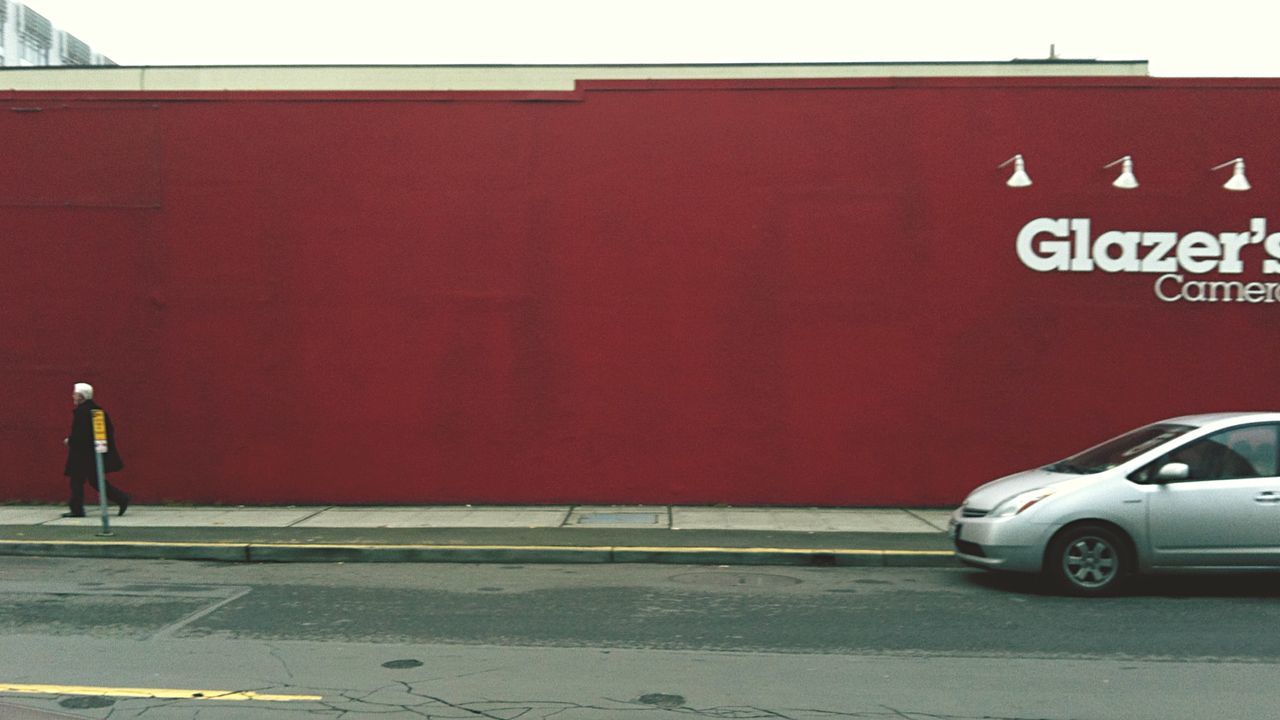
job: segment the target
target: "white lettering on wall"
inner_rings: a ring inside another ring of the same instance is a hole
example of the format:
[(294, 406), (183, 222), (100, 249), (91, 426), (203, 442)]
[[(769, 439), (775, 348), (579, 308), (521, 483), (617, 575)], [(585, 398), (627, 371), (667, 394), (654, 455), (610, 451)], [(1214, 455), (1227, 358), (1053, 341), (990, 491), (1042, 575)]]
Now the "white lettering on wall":
[[(1093, 259), (1098, 268), (1106, 272), (1140, 272), (1138, 249), (1141, 233), (1133, 232), (1110, 231), (1102, 234), (1098, 239), (1093, 249)], [(1118, 250), (1118, 256), (1112, 256), (1112, 248)]]
[(1095, 236), (1091, 218), (1036, 218), (1026, 223), (1018, 233), (1015, 247), (1018, 258), (1029, 269), (1039, 272), (1151, 273), (1159, 275), (1153, 286), (1154, 295), (1163, 302), (1219, 302), (1280, 303), (1280, 284), (1234, 280), (1201, 280), (1194, 277), (1209, 274), (1240, 275), (1253, 268), (1267, 275), (1280, 275), (1280, 232), (1268, 233), (1267, 218), (1251, 218), (1248, 231), (1219, 231), (1193, 230), (1183, 233), (1166, 230), (1108, 229)]
[[(1068, 221), (1041, 218), (1027, 223), (1017, 235), (1016, 248), (1019, 259), (1030, 269), (1042, 272), (1069, 269), (1070, 246), (1066, 239), (1068, 232)], [(1042, 233), (1061, 240), (1037, 239)]]
[(1267, 237), (1265, 243), (1265, 250), (1271, 257), (1263, 262), (1263, 274), (1280, 274), (1280, 232)]
[(1184, 275), (1171, 273), (1160, 276), (1155, 282), (1153, 290), (1157, 298), (1164, 302), (1175, 302), (1182, 301), (1198, 303), (1209, 302), (1280, 303), (1280, 283), (1270, 282), (1215, 281), (1187, 280)]

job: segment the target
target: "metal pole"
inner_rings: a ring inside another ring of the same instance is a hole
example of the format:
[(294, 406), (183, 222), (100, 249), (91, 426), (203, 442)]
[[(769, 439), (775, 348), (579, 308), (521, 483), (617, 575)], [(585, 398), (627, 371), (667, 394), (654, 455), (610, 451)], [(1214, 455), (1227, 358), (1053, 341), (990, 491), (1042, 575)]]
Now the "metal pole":
[(99, 500), (102, 523), (102, 531), (98, 536), (112, 536), (109, 523), (105, 473), (103, 456), (108, 450), (108, 440), (105, 422), (105, 413), (101, 410), (94, 410), (92, 416), (93, 421), (95, 460), (97, 475)]
[(110, 529), (108, 507), (106, 489), (106, 482), (102, 452), (95, 452), (95, 457), (97, 473), (98, 489), (102, 526), (102, 532), (98, 533), (99, 536), (112, 536), (113, 534)]

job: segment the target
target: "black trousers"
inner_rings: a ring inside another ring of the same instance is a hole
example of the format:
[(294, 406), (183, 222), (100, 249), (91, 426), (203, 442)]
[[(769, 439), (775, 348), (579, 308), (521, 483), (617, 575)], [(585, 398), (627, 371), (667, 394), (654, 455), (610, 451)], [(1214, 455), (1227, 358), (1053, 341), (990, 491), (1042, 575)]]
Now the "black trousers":
[[(70, 512), (77, 514), (84, 515), (84, 490), (86, 483), (96, 492), (98, 487), (96, 473), (85, 475), (73, 475), (69, 477), (71, 495), (69, 503)], [(107, 481), (105, 485), (108, 502), (118, 505), (128, 501), (128, 495)]]

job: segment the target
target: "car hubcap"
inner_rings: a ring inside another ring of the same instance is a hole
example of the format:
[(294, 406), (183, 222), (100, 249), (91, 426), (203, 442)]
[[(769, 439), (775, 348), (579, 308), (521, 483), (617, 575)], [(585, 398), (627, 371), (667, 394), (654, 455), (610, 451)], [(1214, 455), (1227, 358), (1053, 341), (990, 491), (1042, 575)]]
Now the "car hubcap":
[(1117, 559), (1113, 548), (1107, 542), (1095, 537), (1085, 537), (1077, 540), (1068, 547), (1063, 559), (1063, 567), (1068, 577), (1075, 583), (1084, 587), (1099, 587), (1105, 585), (1116, 575)]

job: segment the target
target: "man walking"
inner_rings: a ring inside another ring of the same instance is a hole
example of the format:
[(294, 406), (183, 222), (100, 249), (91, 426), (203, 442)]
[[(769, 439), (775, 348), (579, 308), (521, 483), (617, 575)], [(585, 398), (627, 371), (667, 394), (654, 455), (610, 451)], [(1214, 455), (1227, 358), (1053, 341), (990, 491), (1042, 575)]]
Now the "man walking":
[[(97, 489), (97, 475), (93, 423), (93, 410), (102, 410), (93, 400), (94, 388), (86, 383), (75, 383), (73, 391), (74, 412), (71, 432), (64, 441), (69, 449), (64, 474), (69, 478), (71, 495), (69, 503), (70, 509), (63, 517), (84, 517), (84, 487), (86, 483)], [(102, 457), (105, 473), (120, 471), (124, 466), (119, 454), (110, 417), (104, 412), (108, 450)], [(107, 482), (105, 486), (108, 500), (118, 506), (118, 515), (124, 515), (130, 503), (130, 496)]]

